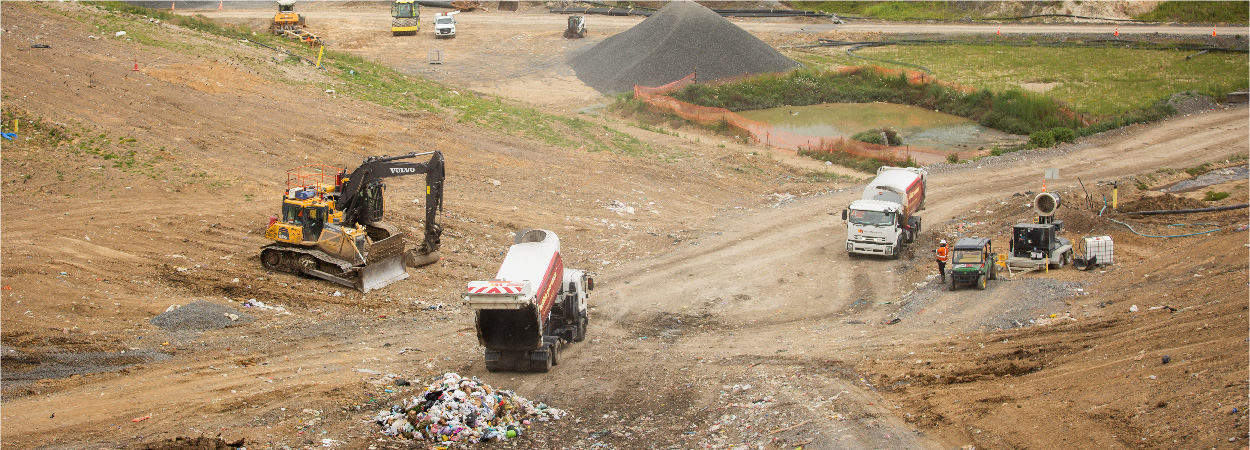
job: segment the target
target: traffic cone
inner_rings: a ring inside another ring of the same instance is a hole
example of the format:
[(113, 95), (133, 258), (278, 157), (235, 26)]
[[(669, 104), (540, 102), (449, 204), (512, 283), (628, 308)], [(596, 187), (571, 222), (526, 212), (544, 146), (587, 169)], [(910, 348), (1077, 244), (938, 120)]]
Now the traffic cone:
[(1216, 30), (1216, 26), (1213, 26), (1212, 36), (1215, 37), (1217, 36)]
[(219, 1), (219, 10), (222, 10), (223, 8), (224, 0), (223, 1)]
[(997, 28), (996, 35), (1001, 35), (1001, 25)]
[(1118, 29), (1118, 27), (1116, 27), (1114, 32), (1114, 36), (1117, 37), (1119, 36)]
[(138, 63), (137, 62), (137, 57), (135, 60), (134, 68), (133, 66), (133, 71), (139, 71)]
[(171, 2), (171, 10), (175, 10), (176, 8), (175, 2)]

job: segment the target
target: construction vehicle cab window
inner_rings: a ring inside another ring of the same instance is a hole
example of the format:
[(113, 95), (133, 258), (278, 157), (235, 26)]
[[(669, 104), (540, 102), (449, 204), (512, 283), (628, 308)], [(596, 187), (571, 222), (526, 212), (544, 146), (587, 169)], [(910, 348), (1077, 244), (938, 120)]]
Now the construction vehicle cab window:
[(984, 260), (983, 252), (979, 250), (964, 251), (956, 250), (954, 260), (954, 264), (970, 264), (979, 263)]
[(886, 226), (894, 224), (894, 214), (891, 212), (886, 212), (858, 210), (851, 211), (849, 220), (852, 224), (861, 225)]

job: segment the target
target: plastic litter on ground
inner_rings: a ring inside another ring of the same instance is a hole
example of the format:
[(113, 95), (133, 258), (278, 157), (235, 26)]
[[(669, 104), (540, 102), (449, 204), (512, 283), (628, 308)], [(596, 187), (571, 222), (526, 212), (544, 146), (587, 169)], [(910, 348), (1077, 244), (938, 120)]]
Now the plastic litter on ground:
[(544, 422), (561, 418), (567, 412), (541, 403), (536, 404), (508, 390), (497, 390), (474, 377), (466, 379), (455, 373), (446, 373), (442, 378), (430, 384), (421, 395), (405, 400), (402, 405), (394, 405), (388, 410), (380, 411), (375, 420), (382, 428), (382, 432), (389, 436), (402, 436), (409, 439), (442, 442), (461, 442), (473, 444), (484, 441), (500, 441), (522, 436), (524, 429), (534, 421)]

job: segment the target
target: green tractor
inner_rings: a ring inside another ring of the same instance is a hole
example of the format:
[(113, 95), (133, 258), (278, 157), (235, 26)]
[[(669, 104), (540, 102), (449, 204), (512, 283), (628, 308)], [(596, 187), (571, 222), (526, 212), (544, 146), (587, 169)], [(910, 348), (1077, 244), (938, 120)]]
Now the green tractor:
[(998, 264), (997, 266), (998, 254), (993, 252), (990, 238), (960, 238), (953, 247), (951, 262), (952, 266), (951, 277), (952, 281), (951, 290), (955, 289), (962, 284), (971, 284), (982, 290), (986, 289), (988, 280), (997, 280)]

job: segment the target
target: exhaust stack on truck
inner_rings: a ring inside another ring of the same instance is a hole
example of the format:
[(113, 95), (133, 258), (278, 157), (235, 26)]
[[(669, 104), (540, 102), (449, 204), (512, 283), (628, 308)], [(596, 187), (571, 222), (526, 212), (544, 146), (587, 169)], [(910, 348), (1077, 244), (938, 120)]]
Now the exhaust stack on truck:
[(589, 291), (593, 288), (593, 279), (583, 271), (564, 268), (557, 236), (552, 231), (532, 229), (519, 231), (494, 280), (469, 282), (463, 300), (476, 313), (476, 325), (479, 342), (485, 349), (485, 363), (488, 371), (511, 370), (530, 370), (546, 372), (559, 362), (559, 349), (563, 343), (584, 341), (588, 322), (586, 303)]
[(920, 210), (924, 210), (927, 180), (927, 171), (919, 168), (880, 167), (876, 176), (866, 187), (860, 200), (854, 201), (841, 215), (847, 222), (848, 233), (846, 243), (847, 252), (851, 254), (873, 254), (899, 258), (902, 245), (912, 242), (920, 232), (922, 219), (914, 214)]

